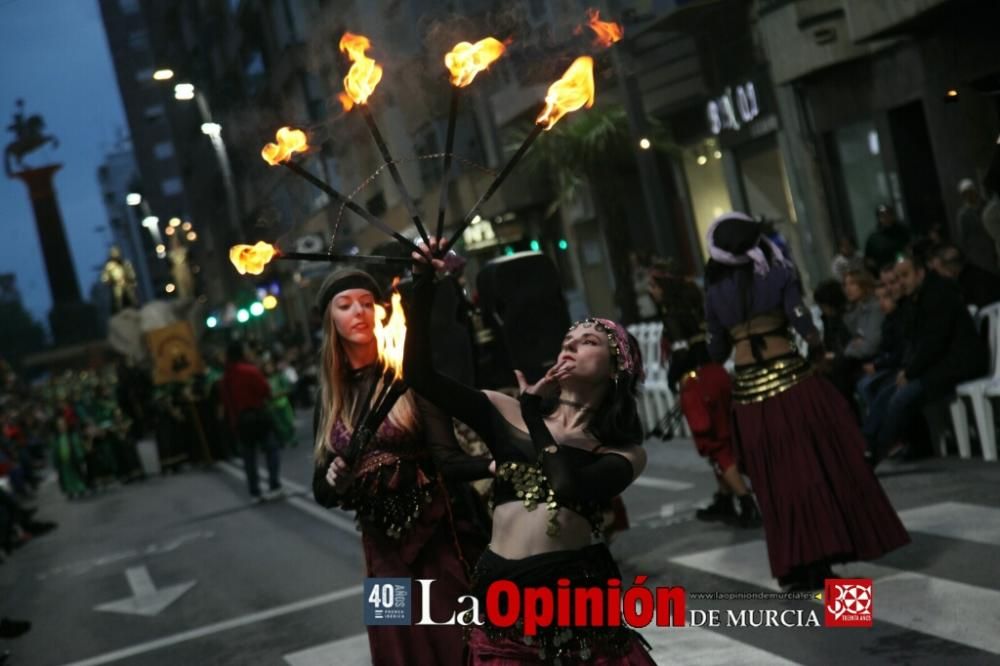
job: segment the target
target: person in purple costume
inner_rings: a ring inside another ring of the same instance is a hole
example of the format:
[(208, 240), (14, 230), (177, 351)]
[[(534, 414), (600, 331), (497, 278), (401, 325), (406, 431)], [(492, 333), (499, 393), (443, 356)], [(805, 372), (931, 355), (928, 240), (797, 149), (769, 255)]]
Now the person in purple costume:
[[(321, 393), (314, 420), (315, 446), (313, 493), (319, 505), (355, 511), (362, 538), (366, 576), (434, 580), (429, 603), (433, 620), (446, 621), (458, 608), (458, 598), (470, 591), (470, 568), (485, 547), (489, 534), (472, 519), (475, 513), (467, 481), (491, 477), (491, 458), (467, 456), (456, 442), (451, 419), (409, 390), (399, 399), (366, 448), (362, 449), (352, 466), (344, 456), (360, 417), (361, 405), (373, 382), (381, 380), (381, 371), (374, 332), (374, 306), (381, 294), (375, 280), (364, 271), (345, 269), (330, 274), (319, 291), (318, 305), (323, 315), (324, 339), (320, 363)], [(438, 666), (460, 663), (465, 646), (461, 626), (368, 626), (372, 663), (377, 666), (403, 664)], [(421, 588), (414, 582), (410, 602), (415, 622), (423, 605)]]
[[(737, 454), (752, 485), (762, 512), (771, 571), (782, 586), (797, 590), (822, 589), (825, 578), (834, 576), (830, 564), (875, 559), (909, 542), (909, 537), (864, 456), (866, 443), (845, 400), (831, 383), (817, 373), (812, 361), (825, 357), (821, 339), (803, 302), (797, 269), (763, 233), (760, 224), (741, 212), (730, 212), (716, 219), (707, 232), (710, 260), (706, 268), (706, 313), (711, 357), (721, 363), (733, 353), (736, 367), (733, 394)], [(808, 342), (809, 359), (803, 358), (795, 348), (789, 328), (793, 328)]]

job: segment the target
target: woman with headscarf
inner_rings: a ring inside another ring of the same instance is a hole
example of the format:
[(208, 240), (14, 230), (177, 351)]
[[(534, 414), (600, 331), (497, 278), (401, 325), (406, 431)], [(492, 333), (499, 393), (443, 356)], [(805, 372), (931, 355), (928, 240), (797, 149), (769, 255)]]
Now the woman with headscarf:
[(810, 359), (822, 359), (825, 351), (808, 309), (803, 305), (799, 277), (793, 264), (761, 232), (760, 224), (744, 214), (733, 211), (718, 218), (707, 231), (710, 260), (706, 270), (706, 310), (710, 355), (720, 363), (734, 353), (736, 369), (733, 394), (738, 456), (750, 479), (762, 512), (771, 570), (781, 585), (800, 590), (821, 588), (826, 577), (832, 577), (831, 564), (877, 558), (909, 542), (909, 537), (864, 457), (865, 442), (843, 397), (795, 349), (788, 326), (793, 327), (808, 342)]
[[(366, 576), (434, 580), (430, 605), (432, 619), (451, 618), (458, 598), (469, 591), (468, 563), (474, 562), (486, 543), (486, 535), (478, 533), (466, 507), (448, 499), (469, 481), (490, 476), (490, 459), (465, 456), (455, 440), (451, 419), (409, 391), (403, 394), (352, 466), (344, 457), (361, 415), (362, 403), (382, 374), (374, 331), (375, 303), (381, 298), (380, 289), (372, 277), (363, 271), (346, 269), (333, 272), (321, 286), (317, 304), (323, 316), (324, 337), (320, 365), (321, 394), (315, 417), (315, 464), (312, 490), (319, 505), (354, 510), (362, 535)], [(412, 626), (368, 626), (372, 662), (378, 666), (398, 664), (452, 665), (464, 649), (461, 626)], [(422, 608), (421, 588), (414, 582), (410, 601), (414, 614)]]
[[(433, 367), (430, 345), (430, 316), (435, 289), (433, 271), (425, 270), (417, 281), (407, 312), (408, 328), (403, 368), (408, 382), (417, 392), (478, 432), (495, 459), (493, 538), (475, 568), (472, 591), (484, 609), (491, 583), (508, 580), (520, 589), (546, 588), (556, 597), (558, 589), (607, 588), (609, 579), (621, 579), (621, 573), (602, 539), (603, 511), (642, 471), (646, 462), (635, 394), (643, 373), (637, 342), (621, 325), (607, 319), (589, 319), (574, 325), (566, 334), (556, 364), (534, 385), (516, 371), (521, 396), (517, 399), (498, 392), (477, 390), (447, 378)], [(526, 636), (526, 625), (497, 626), (487, 622), (470, 630), (470, 663), (498, 665), (553, 663), (648, 664), (653, 663), (634, 631), (624, 625), (601, 627), (540, 626), (537, 635)], [(427, 267), (420, 255), (414, 255), (420, 269)], [(444, 261), (434, 260), (434, 269), (444, 268)]]

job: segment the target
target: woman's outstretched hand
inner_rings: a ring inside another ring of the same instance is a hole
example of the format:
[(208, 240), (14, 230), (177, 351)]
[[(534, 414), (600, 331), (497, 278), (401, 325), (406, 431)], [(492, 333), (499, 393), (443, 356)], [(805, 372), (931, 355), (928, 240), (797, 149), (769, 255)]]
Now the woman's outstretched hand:
[(546, 397), (550, 397), (556, 394), (559, 389), (558, 382), (568, 376), (572, 369), (572, 363), (568, 361), (563, 361), (552, 367), (539, 381), (530, 386), (521, 370), (515, 370), (515, 374), (518, 384), (520, 394), (526, 393)]
[[(445, 270), (445, 261), (441, 258), (437, 258), (438, 254), (438, 249), (445, 241), (436, 237), (430, 237), (428, 246), (421, 241), (417, 245), (425, 252), (412, 252), (411, 256), (414, 262), (413, 273), (422, 273), (429, 264), (432, 267), (434, 272), (440, 272)], [(435, 257), (428, 260), (428, 256)]]

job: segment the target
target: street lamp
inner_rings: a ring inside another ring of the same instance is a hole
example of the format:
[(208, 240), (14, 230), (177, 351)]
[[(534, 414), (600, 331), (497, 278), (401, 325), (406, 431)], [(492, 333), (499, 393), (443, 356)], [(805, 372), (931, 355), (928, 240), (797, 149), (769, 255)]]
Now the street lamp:
[(139, 206), (142, 202), (142, 196), (138, 193), (133, 192), (126, 195), (126, 204), (130, 206)]
[(644, 150), (648, 150), (651, 146), (651, 143), (648, 138), (642, 137), (639, 142), (639, 147)]
[(187, 83), (179, 83), (174, 86), (174, 93), (175, 99), (182, 101), (187, 101), (195, 98), (195, 89), (193, 84)]
[(201, 125), (201, 129), (202, 133), (214, 139), (220, 137), (221, 133), (221, 125), (214, 122), (206, 122)]
[(172, 79), (174, 76), (173, 70), (169, 69), (158, 69), (153, 74), (153, 79), (157, 81), (163, 81)]
[(232, 228), (237, 233), (241, 231), (237, 209), (237, 200), (233, 183), (232, 173), (223, 139), (221, 135), (221, 125), (213, 121), (206, 97), (189, 82), (174, 84), (174, 98), (183, 101), (195, 100), (202, 120), (201, 131), (211, 139), (223, 177), (229, 215), (229, 221)]

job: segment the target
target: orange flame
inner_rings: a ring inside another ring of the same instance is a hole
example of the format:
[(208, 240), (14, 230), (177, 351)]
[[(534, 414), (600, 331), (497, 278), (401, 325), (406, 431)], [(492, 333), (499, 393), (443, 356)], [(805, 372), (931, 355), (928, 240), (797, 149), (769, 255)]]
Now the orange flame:
[(347, 54), (353, 64), (344, 80), (345, 91), (353, 103), (360, 105), (365, 104), (382, 77), (382, 68), (375, 61), (364, 54), (371, 46), (370, 40), (366, 37), (346, 32), (340, 42), (340, 50)]
[(241, 275), (248, 273), (255, 275), (261, 274), (266, 266), (279, 252), (276, 246), (267, 243), (259, 240), (255, 245), (234, 245), (230, 250), (229, 256), (230, 260)]
[(391, 297), (391, 314), (386, 322), (386, 311), (380, 304), (375, 304), (375, 327), (374, 332), (377, 340), (378, 356), (384, 365), (392, 371), (395, 380), (403, 380), (403, 355), (406, 333), (406, 320), (401, 301), (401, 295), (396, 289), (399, 279), (393, 281), (393, 291)]
[(444, 61), (446, 66), (451, 74), (451, 83), (457, 87), (464, 87), (470, 85), (477, 74), (486, 69), (504, 53), (507, 45), (492, 37), (487, 37), (473, 44), (465, 41), (456, 44), (452, 50), (445, 55)]
[(353, 108), (354, 104), (353, 100), (348, 96), (348, 94), (342, 91), (337, 94), (337, 98), (343, 108), (344, 112), (349, 112)]
[(588, 21), (587, 25), (595, 34), (595, 40), (594, 44), (606, 48), (619, 41), (623, 38), (624, 32), (623, 28), (620, 24), (613, 22), (608, 22), (599, 20), (599, 10), (592, 8), (587, 10)]
[(551, 129), (566, 113), (577, 110), (585, 106), (589, 108), (593, 105), (595, 97), (595, 89), (593, 75), (593, 59), (588, 56), (581, 56), (576, 59), (565, 72), (563, 76), (549, 87), (545, 100), (546, 106), (535, 121), (539, 125), (544, 125), (546, 131)]
[(261, 156), (267, 163), (273, 166), (289, 160), (294, 153), (307, 151), (309, 147), (306, 135), (304, 131), (282, 126), (276, 133), (277, 143), (268, 143), (261, 149)]

